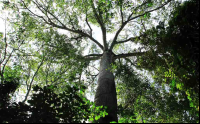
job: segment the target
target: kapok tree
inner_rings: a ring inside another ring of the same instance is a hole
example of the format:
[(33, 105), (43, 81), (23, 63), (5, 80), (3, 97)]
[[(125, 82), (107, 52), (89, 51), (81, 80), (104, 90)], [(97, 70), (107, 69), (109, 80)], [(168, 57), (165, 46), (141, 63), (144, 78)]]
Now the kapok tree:
[[(36, 20), (38, 25), (45, 26), (49, 26), (60, 29), (65, 30), (68, 37), (73, 40), (77, 40), (80, 42), (89, 42), (96, 46), (97, 51), (90, 54), (84, 56), (84, 59), (88, 61), (100, 60), (100, 67), (98, 81), (98, 86), (96, 91), (95, 100), (95, 104), (98, 106), (107, 106), (108, 110), (108, 114), (106, 117), (98, 119), (100, 123), (104, 123), (114, 121), (118, 121), (117, 114), (117, 102), (115, 81), (115, 77), (112, 71), (112, 64), (118, 59), (123, 58), (127, 58), (123, 61), (130, 61), (131, 57), (138, 57), (147, 53), (152, 50), (155, 51), (155, 49), (151, 48), (140, 47), (137, 49), (133, 49), (136, 47), (136, 43), (139, 43), (141, 37), (148, 37), (148, 33), (145, 33), (146, 30), (154, 26), (152, 22), (156, 22), (161, 21), (168, 18), (168, 12), (170, 12), (169, 8), (173, 8), (175, 1), (171, 0), (96, 0), (36, 0), (16, 0), (12, 3), (8, 2), (4, 2), (4, 4), (9, 5), (23, 15), (25, 13), (32, 17)], [(99, 33), (99, 37), (94, 37), (94, 26), (100, 27), (101, 31), (101, 36)], [(114, 34), (112, 39), (108, 39), (108, 34)], [(120, 48), (120, 47), (125, 45), (126, 49), (121, 50), (116, 48)], [(102, 52), (97, 52), (99, 48)], [(102, 39), (102, 44), (99, 39)], [(165, 9), (166, 5), (169, 7)]]

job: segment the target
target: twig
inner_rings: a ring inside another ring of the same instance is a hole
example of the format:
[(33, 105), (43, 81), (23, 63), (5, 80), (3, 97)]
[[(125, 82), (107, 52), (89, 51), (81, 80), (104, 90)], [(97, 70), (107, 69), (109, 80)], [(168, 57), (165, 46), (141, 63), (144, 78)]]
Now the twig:
[(37, 73), (42, 65), (43, 65), (45, 57), (43, 55), (43, 58), (41, 62), (33, 76), (28, 89), (29, 89), (26, 95), (24, 101), (23, 99), (22, 103), (26, 103), (25, 102), (27, 99), (31, 90), (33, 81), (34, 81), (34, 79), (37, 74)]

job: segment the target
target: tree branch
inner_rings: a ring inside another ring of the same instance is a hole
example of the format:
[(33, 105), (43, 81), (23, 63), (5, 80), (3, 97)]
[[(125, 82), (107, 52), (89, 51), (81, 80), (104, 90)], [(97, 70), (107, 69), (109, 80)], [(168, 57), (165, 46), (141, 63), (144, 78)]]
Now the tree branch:
[(137, 11), (137, 9), (142, 7), (144, 5), (148, 3), (148, 0), (147, 0), (140, 5), (136, 7), (130, 15), (129, 14), (128, 20), (131, 18), (134, 13), (134, 11)]
[(88, 61), (92, 61), (99, 60), (101, 58), (99, 57), (88, 57), (90, 58), (85, 58), (87, 62)]
[(146, 33), (147, 30), (142, 20), (141, 19), (141, 23)]
[(110, 50), (112, 50), (114, 46), (117, 42), (117, 40), (118, 36), (125, 26), (131, 21), (135, 19), (145, 15), (146, 14), (157, 10), (161, 8), (171, 2), (173, 0), (167, 0), (169, 1), (156, 8), (145, 12), (144, 13), (139, 15), (132, 18), (130, 17), (134, 14), (133, 13), (128, 17), (127, 21), (126, 21), (122, 24), (120, 28), (115, 35), (115, 36), (111, 45)]
[(122, 3), (120, 6), (120, 11), (122, 22), (121, 20), (122, 23), (122, 25), (124, 21), (122, 8)]
[(104, 54), (90, 54), (83, 57), (89, 57), (94, 56), (98, 57), (96, 56), (100, 57)]
[(141, 56), (145, 54), (147, 52), (137, 52), (133, 53), (121, 54), (114, 56), (114, 59), (121, 58), (131, 57), (136, 56)]
[(92, 36), (92, 31), (93, 31), (89, 23), (88, 24), (87, 12), (86, 13), (86, 22), (88, 26), (90, 29), (90, 36)]
[(28, 80), (30, 77), (31, 66), (30, 68), (29, 66), (28, 71), (28, 75), (26, 80), (25, 83), (27, 87), (27, 92), (28, 90)]
[[(21, 0), (24, 5), (25, 8), (31, 13), (37, 17), (42, 19), (46, 23), (54, 27), (55, 27), (69, 31), (73, 33), (76, 33), (88, 38), (98, 45), (103, 51), (104, 49), (104, 47), (96, 40), (91, 36), (89, 34), (85, 33), (81, 30), (74, 30), (67, 27), (52, 13), (46, 9), (44, 8), (43, 7), (34, 1), (33, 2), (42, 13), (45, 14), (48, 19), (47, 21), (43, 16), (40, 16), (34, 13), (29, 9), (28, 8), (25, 4), (23, 0)], [(55, 23), (48, 17), (47, 13), (49, 13), (54, 19), (58, 21), (61, 25), (59, 25)], [(42, 9), (40, 8), (42, 7)]]
[(89, 61), (93, 60), (97, 60), (101, 58), (100, 57), (104, 54), (90, 54), (83, 57), (85, 58), (85, 59)]
[(131, 63), (131, 65), (136, 66), (136, 64), (135, 64), (128, 58), (124, 58), (125, 60)]
[(100, 26), (102, 31), (103, 39), (104, 49), (105, 51), (108, 50), (108, 45), (106, 41), (106, 29), (103, 22), (100, 18), (100, 17), (97, 12), (95, 8), (94, 4), (92, 0), (90, 0), (91, 5), (96, 19)]
[(25, 97), (25, 98), (22, 103), (26, 103), (25, 102), (27, 99), (31, 90), (32, 84), (36, 75), (37, 75), (37, 73), (42, 65), (43, 65), (44, 61), (44, 57), (45, 59), (44, 55), (43, 58), (41, 62), (33, 76), (28, 89), (29, 89)]
[(144, 16), (146, 14), (157, 10), (160, 9), (172, 1), (173, 0), (167, 0), (169, 1), (156, 8), (145, 12), (145, 13), (139, 15), (129, 19), (128, 21), (130, 21), (142, 16)]
[(116, 44), (126, 43), (126, 42), (130, 41), (134, 42), (134, 40), (139, 39), (143, 36), (145, 36), (145, 34), (143, 34), (141, 35), (136, 37), (132, 37), (128, 39), (121, 41), (117, 41)]
[(115, 36), (111, 45), (110, 50), (112, 50), (117, 41), (116, 41), (118, 37), (119, 34), (128, 22), (129, 21), (125, 21), (124, 24), (123, 22), (120, 28), (115, 35)]
[[(3, 69), (1, 70), (1, 64), (5, 61), (7, 55), (7, 46), (9, 45), (7, 43), (6, 35), (8, 35), (6, 34), (6, 19), (5, 19), (5, 38), (4, 38), (4, 42), (5, 42), (4, 57), (2, 61), (0, 61), (0, 74), (3, 81), (3, 73), (4, 73), (4, 68), (6, 64), (3, 66)], [(10, 58), (11, 54), (10, 55), (9, 58)], [(0, 55), (1, 55), (1, 52)], [(0, 56), (1, 57), (1, 56)], [(0, 59), (1, 59), (1, 58)]]

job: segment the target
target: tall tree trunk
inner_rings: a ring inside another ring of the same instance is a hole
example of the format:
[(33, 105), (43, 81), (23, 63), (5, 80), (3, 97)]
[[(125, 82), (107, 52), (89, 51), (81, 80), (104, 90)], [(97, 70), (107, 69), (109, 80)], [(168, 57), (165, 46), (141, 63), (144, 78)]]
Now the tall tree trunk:
[(110, 52), (106, 52), (108, 51), (104, 52), (103, 56), (100, 63), (100, 69), (98, 81), (98, 85), (95, 97), (95, 104), (98, 106), (102, 106), (100, 105), (107, 106), (108, 110), (107, 108), (108, 115), (105, 117), (98, 120), (99, 123), (108, 123), (112, 121), (118, 121), (117, 116), (117, 106), (116, 89), (114, 80), (114, 76), (113, 74), (110, 70), (111, 68), (111, 64), (114, 60), (113, 59), (113, 54)]

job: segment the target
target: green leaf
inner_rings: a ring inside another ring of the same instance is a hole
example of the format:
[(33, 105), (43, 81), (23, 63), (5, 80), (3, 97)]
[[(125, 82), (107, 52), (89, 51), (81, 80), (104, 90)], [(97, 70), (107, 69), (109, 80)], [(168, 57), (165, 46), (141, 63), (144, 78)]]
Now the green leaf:
[(152, 1), (151, 3), (148, 3), (148, 7), (152, 7), (153, 5)]
[(94, 121), (94, 119), (92, 118), (90, 118), (89, 121)]
[(0, 38), (3, 38), (3, 34), (4, 33), (0, 32)]
[(109, 122), (112, 123), (118, 123), (114, 121), (111, 121), (113, 122)]
[(80, 90), (80, 94), (84, 94), (82, 90)]
[(172, 87), (174, 88), (176, 84), (175, 79), (173, 79), (172, 82)]
[(53, 89), (55, 87), (52, 85), (48, 87), (46, 88), (48, 89)]
[(188, 100), (191, 101), (192, 100), (190, 96), (187, 96)]
[(144, 17), (145, 18), (148, 16), (145, 14)]
[(190, 107), (194, 107), (194, 106), (193, 102), (190, 102)]
[(97, 120), (101, 117), (97, 116), (96, 115), (95, 120)]

